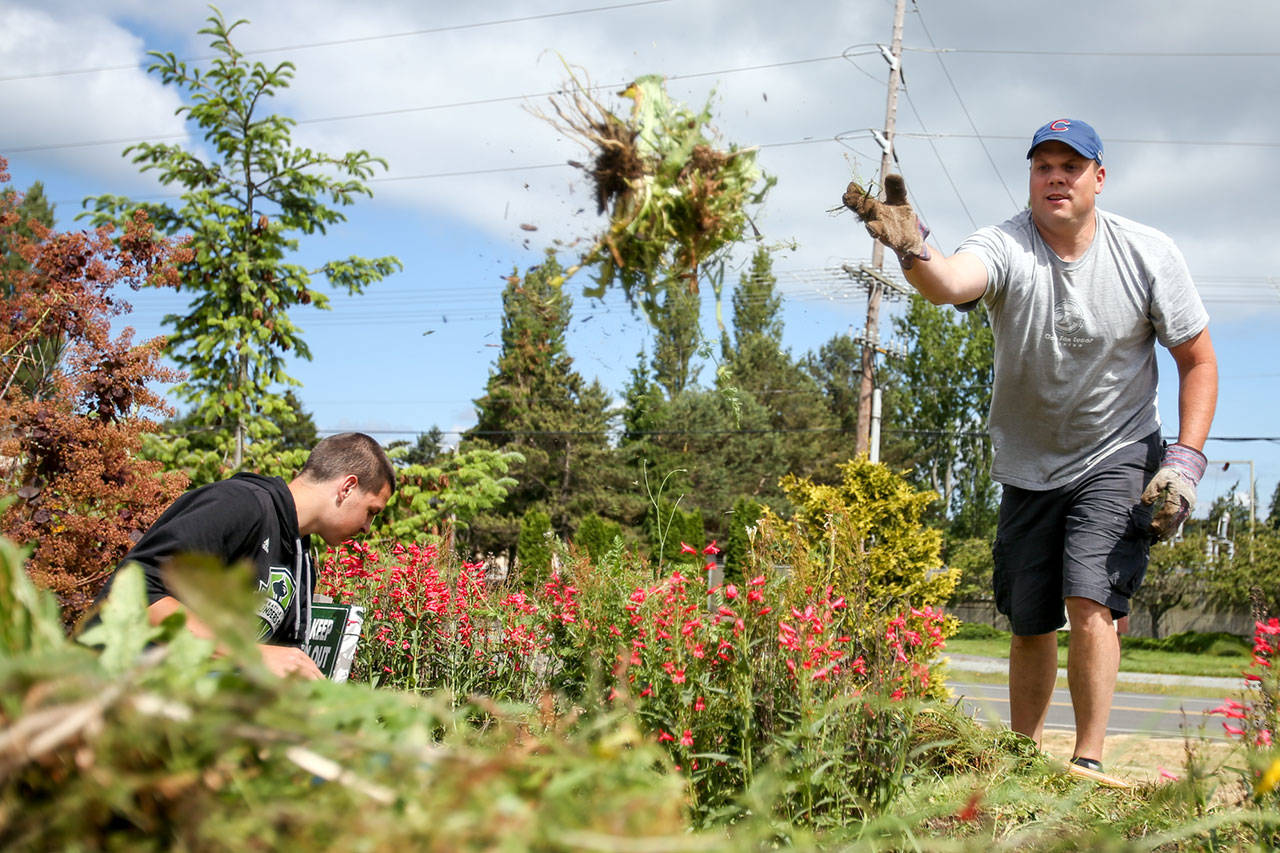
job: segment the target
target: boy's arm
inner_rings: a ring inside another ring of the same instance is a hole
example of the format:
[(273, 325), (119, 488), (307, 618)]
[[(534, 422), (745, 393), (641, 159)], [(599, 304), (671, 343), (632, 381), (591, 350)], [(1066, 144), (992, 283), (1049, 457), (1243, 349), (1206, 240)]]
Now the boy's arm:
[[(259, 643), (258, 647), (264, 663), (273, 674), (283, 677), (295, 674), (307, 679), (316, 680), (324, 677), (312, 659), (300, 648), (289, 646), (279, 646)], [(148, 606), (148, 620), (151, 625), (158, 625), (174, 612), (183, 611), (186, 617), (186, 627), (194, 636), (211, 640), (216, 639), (212, 630), (187, 609), (177, 599), (167, 595)], [(214, 654), (224, 654), (226, 650), (219, 648)]]

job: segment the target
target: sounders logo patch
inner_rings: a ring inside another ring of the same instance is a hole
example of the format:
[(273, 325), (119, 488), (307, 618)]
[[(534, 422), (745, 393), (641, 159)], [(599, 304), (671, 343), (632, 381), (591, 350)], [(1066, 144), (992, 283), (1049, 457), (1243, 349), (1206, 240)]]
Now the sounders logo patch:
[(292, 606), (296, 593), (295, 579), (287, 567), (271, 566), (266, 584), (259, 582), (259, 592), (265, 592), (268, 597), (261, 605), (258, 614), (265, 624), (260, 639), (272, 635), (283, 624), (284, 616)]

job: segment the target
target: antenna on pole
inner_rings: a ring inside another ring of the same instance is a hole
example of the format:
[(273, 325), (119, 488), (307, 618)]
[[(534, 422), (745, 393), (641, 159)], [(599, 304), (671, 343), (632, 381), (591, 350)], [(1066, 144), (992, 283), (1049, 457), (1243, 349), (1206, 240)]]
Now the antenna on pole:
[[(881, 281), (872, 280), (868, 293), (867, 317), (863, 343), (855, 451), (856, 456), (870, 453), (873, 394), (875, 384), (875, 358), (879, 341), (879, 314), (883, 285)], [(881, 187), (895, 160), (893, 150), (898, 94), (902, 78), (901, 69), (902, 34), (906, 0), (895, 0), (895, 12), (891, 47), (878, 46), (890, 68), (884, 132), (871, 131), (882, 151), (879, 179)], [(877, 241), (873, 241), (872, 266), (877, 271), (883, 271), (884, 246)]]

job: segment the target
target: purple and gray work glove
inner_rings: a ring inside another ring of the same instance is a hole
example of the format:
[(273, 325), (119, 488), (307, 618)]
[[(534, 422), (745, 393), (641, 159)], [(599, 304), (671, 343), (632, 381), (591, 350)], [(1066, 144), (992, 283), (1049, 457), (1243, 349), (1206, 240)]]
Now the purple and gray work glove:
[(1161, 466), (1141, 495), (1141, 502), (1152, 506), (1151, 532), (1160, 540), (1168, 539), (1176, 532), (1195, 507), (1197, 485), (1204, 473), (1207, 463), (1206, 457), (1200, 452), (1188, 446), (1176, 443), (1166, 446)]
[(895, 252), (903, 269), (910, 269), (916, 258), (929, 261), (930, 253), (925, 241), (929, 232), (909, 205), (904, 181), (901, 175), (891, 174), (886, 176), (884, 181), (885, 201), (878, 200), (856, 182), (850, 182), (842, 198), (843, 204), (855, 213), (862, 222), (871, 236)]

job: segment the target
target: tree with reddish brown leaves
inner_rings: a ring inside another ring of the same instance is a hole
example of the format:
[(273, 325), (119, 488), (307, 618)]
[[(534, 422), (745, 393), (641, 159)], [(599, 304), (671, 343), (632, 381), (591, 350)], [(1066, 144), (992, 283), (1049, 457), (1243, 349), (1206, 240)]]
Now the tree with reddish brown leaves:
[[(0, 192), (0, 254), (23, 261), (0, 268), (0, 477), (0, 495), (12, 499), (0, 517), (0, 528), (7, 537), (34, 549), (27, 567), (36, 582), (58, 594), (67, 624), (76, 621), (137, 535), (186, 487), (184, 475), (161, 472), (161, 464), (136, 458), (142, 435), (158, 428), (149, 416), (169, 411), (150, 383), (175, 381), (177, 374), (159, 363), (163, 338), (134, 345), (130, 328), (113, 338), (110, 319), (130, 309), (118, 296), (119, 287), (177, 283), (176, 264), (188, 258), (189, 250), (157, 236), (141, 211), (116, 244), (108, 227), (86, 232), (57, 232), (32, 219), (22, 222), (17, 192)], [(54, 338), (64, 343), (61, 356), (53, 366), (43, 365), (44, 379), (39, 383), (23, 382), (43, 343)], [(5, 161), (0, 157), (0, 188), (8, 181)]]

